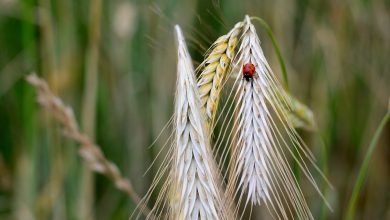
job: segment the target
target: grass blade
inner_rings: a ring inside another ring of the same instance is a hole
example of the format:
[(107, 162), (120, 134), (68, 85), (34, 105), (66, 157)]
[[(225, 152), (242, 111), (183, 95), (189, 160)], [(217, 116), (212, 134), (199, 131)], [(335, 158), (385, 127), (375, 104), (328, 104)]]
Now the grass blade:
[(377, 143), (382, 132), (385, 126), (389, 120), (390, 118), (390, 105), (389, 108), (386, 114), (383, 118), (381, 122), (376, 130), (372, 139), (369, 145), (363, 161), (363, 163), (358, 173), (358, 176), (355, 183), (349, 203), (345, 219), (350, 220), (354, 219), (354, 216), (359, 195), (367, 174), (369, 163), (372, 157), (372, 155), (377, 145)]

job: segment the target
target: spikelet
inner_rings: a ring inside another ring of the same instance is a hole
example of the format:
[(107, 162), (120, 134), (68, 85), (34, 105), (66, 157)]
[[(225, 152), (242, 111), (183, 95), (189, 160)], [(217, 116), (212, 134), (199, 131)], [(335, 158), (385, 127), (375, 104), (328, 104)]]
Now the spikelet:
[(239, 22), (227, 34), (220, 37), (213, 43), (211, 52), (204, 61), (198, 68), (202, 70), (198, 80), (198, 88), (200, 95), (202, 110), (206, 116), (206, 125), (208, 128), (212, 127), (215, 120), (216, 111), (217, 111), (220, 98), (220, 94), (226, 77), (226, 73), (230, 70), (232, 61), (234, 58), (237, 45), (239, 41), (239, 36), (242, 31), (242, 29), (244, 22)]
[(229, 163), (230, 173), (227, 193), (238, 200), (238, 204), (251, 205), (265, 204), (273, 216), (279, 219), (288, 219), (295, 216), (299, 219), (313, 219), (312, 215), (287, 160), (286, 153), (294, 158), (304, 174), (319, 193), (323, 197), (307, 167), (305, 160), (309, 160), (316, 168), (311, 154), (298, 135), (288, 117), (288, 112), (292, 109), (291, 99), (287, 97), (282, 87), (273, 73), (263, 54), (255, 28), (247, 15), (245, 22), (243, 37), (238, 53), (238, 57), (234, 65), (241, 66), (247, 63), (252, 63), (256, 69), (254, 77), (248, 81), (242, 79), (242, 75), (238, 74), (234, 84), (237, 88), (238, 95), (236, 101), (234, 129), (229, 136), (235, 137), (232, 149), (232, 157)]
[(284, 97), (289, 105), (287, 107), (286, 105), (287, 120), (291, 122), (292, 126), (295, 128), (301, 128), (306, 130), (311, 131), (316, 129), (316, 124), (313, 113), (311, 109), (285, 90), (280, 90), (282, 98)]

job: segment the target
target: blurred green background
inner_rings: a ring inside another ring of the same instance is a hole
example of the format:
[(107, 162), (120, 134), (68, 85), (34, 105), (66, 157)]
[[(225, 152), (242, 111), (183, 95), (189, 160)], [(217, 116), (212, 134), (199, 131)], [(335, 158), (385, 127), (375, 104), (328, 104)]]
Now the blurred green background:
[[(196, 1), (160, 0), (153, 1), (97, 0), (93, 1), (65, 0), (0, 0), (0, 219), (127, 219), (135, 207), (134, 203), (103, 176), (92, 174), (79, 158), (77, 145), (62, 136), (60, 127), (47, 111), (40, 108), (35, 101), (35, 91), (24, 81), (24, 76), (34, 71), (47, 80), (52, 90), (73, 108), (83, 130), (97, 141), (108, 158), (116, 163), (126, 176), (130, 178), (139, 194), (144, 195), (149, 186), (156, 169), (141, 177), (168, 136), (163, 135), (154, 148), (147, 149), (171, 116), (176, 76), (176, 53), (174, 44), (173, 25), (177, 23), (183, 27), (195, 65), (199, 63), (210, 44), (248, 14), (262, 17), (271, 27), (281, 48), (287, 67), (292, 93), (312, 108), (318, 122), (319, 132), (301, 132), (305, 141), (317, 157), (319, 166), (324, 169), (336, 189), (324, 191), (334, 209), (333, 213), (323, 207), (322, 201), (309, 184), (302, 180), (302, 186), (315, 217), (319, 219), (343, 219), (359, 167), (375, 129), (386, 111), (390, 92), (390, 1), (386, 0), (314, 0), (267, 0), (263, 1), (205, 0)], [(359, 199), (356, 219), (390, 219), (390, 126), (387, 124), (371, 161), (367, 179)], [(256, 26), (264, 51), (275, 73), (281, 78), (280, 67), (270, 41), (263, 28)], [(263, 212), (256, 210), (253, 219), (259, 219)]]

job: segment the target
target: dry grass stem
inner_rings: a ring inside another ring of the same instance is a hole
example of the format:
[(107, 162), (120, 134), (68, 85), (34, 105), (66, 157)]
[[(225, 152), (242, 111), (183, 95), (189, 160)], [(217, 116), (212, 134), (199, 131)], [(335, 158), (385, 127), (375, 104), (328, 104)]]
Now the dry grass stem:
[[(80, 145), (79, 153), (89, 167), (96, 172), (103, 174), (113, 181), (118, 189), (124, 192), (138, 205), (141, 201), (141, 200), (134, 190), (130, 181), (123, 176), (115, 164), (107, 159), (106, 158), (98, 146), (86, 135), (79, 130), (79, 127), (73, 113), (72, 109), (64, 104), (61, 99), (54, 95), (50, 90), (46, 82), (34, 74), (27, 76), (27, 81), (35, 88), (38, 93), (37, 99), (40, 105), (41, 105), (51, 112), (55, 119), (60, 122), (63, 127), (64, 133), (65, 136), (79, 143)], [(150, 211), (146, 206), (141, 210), (145, 215), (149, 215)]]

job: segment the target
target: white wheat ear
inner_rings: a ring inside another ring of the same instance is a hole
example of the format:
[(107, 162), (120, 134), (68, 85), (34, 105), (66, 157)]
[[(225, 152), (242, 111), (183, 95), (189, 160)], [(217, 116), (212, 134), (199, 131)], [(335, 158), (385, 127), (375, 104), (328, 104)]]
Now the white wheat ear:
[(257, 68), (254, 77), (246, 82), (239, 73), (234, 84), (237, 88), (236, 106), (233, 111), (236, 116), (233, 126), (235, 130), (230, 132), (229, 137), (233, 137), (232, 157), (229, 163), (230, 173), (227, 193), (238, 200), (239, 205), (244, 199), (244, 205), (256, 205), (263, 202), (271, 212), (279, 219), (287, 219), (297, 217), (301, 219), (313, 219), (312, 215), (289, 164), (287, 158), (292, 156), (305, 175), (319, 193), (323, 197), (316, 183), (307, 166), (307, 160), (318, 169), (313, 161), (313, 157), (298, 135), (288, 117), (288, 106), (291, 106), (290, 100), (286, 97), (282, 87), (273, 73), (264, 56), (255, 28), (247, 15), (242, 40), (235, 65), (241, 67), (249, 62)]
[(209, 143), (209, 139), (206, 130), (204, 118), (201, 112), (200, 105), (200, 100), (191, 60), (180, 27), (175, 27), (177, 37), (178, 51), (178, 74), (175, 111), (176, 119), (175, 118), (176, 131), (176, 145), (173, 158), (172, 190), (175, 195), (171, 200), (172, 217), (175, 219), (227, 219), (225, 207), (222, 199), (221, 184), (218, 179), (219, 173), (213, 158)]
[[(203, 113), (201, 112), (200, 97), (198, 91), (192, 63), (182, 32), (179, 26), (175, 26), (178, 53), (177, 80), (175, 102), (175, 112), (173, 117), (174, 133), (173, 137), (174, 141), (171, 146), (157, 175), (151, 188), (144, 199), (145, 205), (149, 199), (152, 192), (161, 180), (163, 185), (159, 193), (156, 204), (151, 211), (156, 215), (154, 216), (177, 220), (198, 219), (224, 219), (222, 220), (234, 219), (233, 214), (229, 216), (226, 203), (223, 198), (223, 185), (220, 179), (220, 173), (214, 160), (210, 144)], [(162, 181), (166, 177), (165, 182)]]

